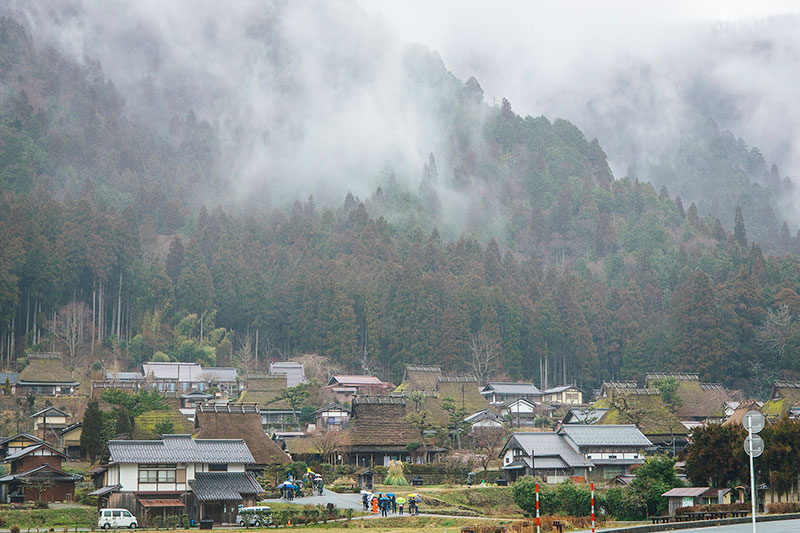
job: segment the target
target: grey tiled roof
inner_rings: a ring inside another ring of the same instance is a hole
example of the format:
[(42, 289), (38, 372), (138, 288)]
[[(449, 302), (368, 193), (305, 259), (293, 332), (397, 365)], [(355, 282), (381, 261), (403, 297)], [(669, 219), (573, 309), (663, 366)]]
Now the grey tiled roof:
[(489, 392), (493, 391), (502, 394), (525, 394), (536, 395), (540, 394), (540, 390), (531, 383), (505, 382), (490, 382), (483, 388), (482, 392)]
[(198, 472), (194, 480), (188, 481), (196, 498), (201, 501), (237, 501), (243, 499), (243, 495), (261, 493), (263, 489), (250, 473), (243, 472)]
[(637, 429), (635, 425), (596, 425), (569, 424), (563, 425), (559, 432), (569, 438), (578, 446), (632, 446), (649, 447), (653, 444)]
[(198, 463), (231, 463), (244, 464), (255, 463), (252, 455), (242, 439), (192, 439), (190, 435), (164, 435), (161, 440), (114, 440), (108, 441), (108, 448), (110, 456), (110, 462), (121, 463), (177, 463), (181, 462)]
[(592, 466), (591, 461), (587, 460), (566, 442), (560, 434), (548, 432), (518, 432), (513, 435), (505, 447), (509, 448), (513, 447), (513, 441), (516, 441), (525, 451), (534, 458), (534, 467), (539, 468), (539, 459), (547, 457), (558, 457), (567, 465), (572, 467), (577, 466)]

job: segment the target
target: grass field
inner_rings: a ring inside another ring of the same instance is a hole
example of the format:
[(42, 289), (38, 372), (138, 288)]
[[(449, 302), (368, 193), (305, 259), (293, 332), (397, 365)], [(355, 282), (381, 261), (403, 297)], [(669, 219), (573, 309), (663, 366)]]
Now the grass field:
[(420, 506), (420, 511), (465, 516), (478, 516), (521, 519), (523, 515), (521, 509), (514, 503), (511, 488), (507, 487), (488, 486), (486, 487), (474, 486), (468, 489), (462, 485), (450, 486), (446, 485), (406, 488), (402, 491), (398, 491), (396, 487), (378, 485), (375, 489), (380, 492), (397, 492), (402, 495), (412, 491), (420, 494), (423, 500)]

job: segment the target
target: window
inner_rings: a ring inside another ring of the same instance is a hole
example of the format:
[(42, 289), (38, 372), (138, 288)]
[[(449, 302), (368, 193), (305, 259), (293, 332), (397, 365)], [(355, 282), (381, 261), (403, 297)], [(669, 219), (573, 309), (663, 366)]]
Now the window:
[(106, 517), (111, 517), (111, 511), (103, 511), (103, 516)]
[(122, 512), (120, 511), (113, 511), (112, 514), (113, 517), (120, 517), (122, 516)]
[(208, 467), (208, 471), (211, 472), (227, 472), (228, 470), (228, 465), (226, 464), (209, 464)]
[(176, 483), (176, 464), (164, 464), (162, 465), (139, 465), (139, 483)]
[(130, 517), (132, 516), (130, 512), (128, 511), (123, 511), (123, 516), (126, 517)]

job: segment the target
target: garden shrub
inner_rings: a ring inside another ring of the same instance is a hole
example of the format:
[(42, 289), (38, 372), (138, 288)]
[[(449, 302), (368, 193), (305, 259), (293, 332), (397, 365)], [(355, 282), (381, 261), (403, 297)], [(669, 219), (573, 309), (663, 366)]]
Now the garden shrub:
[(774, 503), (767, 504), (767, 512), (770, 514), (779, 514), (796, 513), (800, 513), (800, 502), (778, 502)]

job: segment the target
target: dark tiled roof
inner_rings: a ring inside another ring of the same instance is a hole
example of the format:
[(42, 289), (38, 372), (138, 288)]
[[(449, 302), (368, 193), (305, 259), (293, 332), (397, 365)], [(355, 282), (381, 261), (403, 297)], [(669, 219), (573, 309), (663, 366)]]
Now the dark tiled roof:
[(41, 448), (46, 448), (50, 450), (53, 455), (57, 455), (66, 458), (66, 455), (49, 445), (43, 442), (38, 443), (15, 451), (6, 456), (3, 462), (11, 462), (19, 459), (27, 455), (32, 452), (37, 450)]
[(162, 440), (110, 440), (107, 445), (110, 455), (110, 462), (121, 463), (176, 463), (181, 462), (204, 463), (226, 463), (249, 464), (255, 463), (253, 457), (244, 441), (240, 439), (192, 439), (190, 435), (164, 435)]
[(196, 498), (201, 501), (241, 501), (245, 495), (251, 495), (261, 493), (263, 489), (251, 474), (244, 472), (198, 472), (194, 480), (188, 481)]
[(571, 467), (580, 466), (592, 466), (592, 462), (579, 453), (565, 441), (562, 435), (558, 433), (542, 432), (519, 432), (513, 434), (506, 445), (505, 449), (512, 448), (515, 441), (519, 444), (526, 453), (534, 458), (533, 464), (536, 468), (540, 467), (539, 462), (539, 458), (552, 457), (558, 457), (567, 465)]
[(83, 476), (76, 474), (70, 474), (49, 464), (44, 464), (27, 471), (9, 474), (0, 478), (0, 482), (6, 482), (21, 478), (30, 477), (38, 479), (45, 479), (51, 481), (79, 481), (83, 479)]
[(37, 412), (30, 416), (30, 418), (34, 418), (46, 414), (49, 416), (59, 416), (69, 418), (71, 415), (57, 408), (51, 406)]
[(568, 436), (577, 446), (635, 446), (648, 447), (652, 446), (651, 441), (646, 437), (633, 425), (600, 425), (596, 424), (590, 425), (572, 424), (562, 426), (558, 433)]
[(536, 395), (540, 394), (540, 390), (531, 383), (509, 382), (489, 382), (482, 390), (487, 392), (492, 391), (502, 394)]
[(0, 445), (5, 444), (18, 438), (22, 438), (26, 440), (30, 440), (36, 442), (43, 442), (42, 440), (29, 433), (21, 433), (16, 435), (9, 437), (0, 440)]

